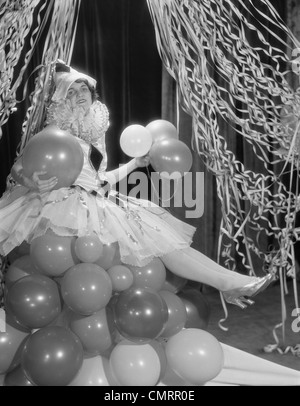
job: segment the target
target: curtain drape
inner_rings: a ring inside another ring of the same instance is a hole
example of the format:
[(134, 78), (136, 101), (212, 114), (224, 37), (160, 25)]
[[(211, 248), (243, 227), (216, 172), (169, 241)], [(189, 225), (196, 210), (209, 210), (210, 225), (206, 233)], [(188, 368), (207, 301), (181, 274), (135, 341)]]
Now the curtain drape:
[(106, 138), (110, 166), (114, 167), (129, 159), (121, 151), (119, 143), (120, 134), (127, 126), (134, 123), (144, 125), (156, 118), (160, 118), (161, 110), (161, 62), (156, 47), (153, 27), (146, 4), (138, 0), (112, 0), (108, 1), (86, 0), (82, 4), (78, 24), (77, 35), (72, 60), (72, 64), (79, 69), (86, 70), (98, 80), (98, 92), (101, 98), (107, 105), (110, 112), (110, 126)]

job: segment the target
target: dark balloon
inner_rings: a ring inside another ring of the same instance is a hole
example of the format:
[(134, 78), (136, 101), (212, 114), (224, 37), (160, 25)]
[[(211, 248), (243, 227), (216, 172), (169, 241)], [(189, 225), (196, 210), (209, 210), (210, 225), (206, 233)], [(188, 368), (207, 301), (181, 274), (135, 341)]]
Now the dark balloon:
[(72, 332), (66, 328), (59, 326), (48, 326), (33, 333), (27, 341), (22, 354), (22, 366), (28, 379), (36, 385), (41, 386), (66, 386), (73, 380), (83, 364), (83, 350), (82, 345), (78, 337)]
[(191, 288), (187, 288), (182, 290), (178, 295), (183, 302), (186, 308), (187, 316), (186, 325), (185, 323), (185, 328), (198, 328), (203, 330), (207, 329), (209, 323), (210, 313), (210, 306), (207, 300), (203, 294), (198, 290)]
[(156, 338), (160, 335), (168, 318), (168, 309), (166, 303), (158, 293), (148, 288), (135, 288), (133, 287), (120, 293), (113, 304), (114, 319), (117, 327), (121, 335), (130, 340), (144, 343)]
[(20, 365), (13, 370), (5, 375), (4, 384), (4, 386), (35, 386), (27, 377), (21, 365)]
[(172, 336), (182, 330), (185, 326), (187, 319), (187, 314), (185, 305), (181, 299), (175, 294), (171, 292), (167, 291), (160, 291), (159, 293), (166, 303), (168, 310), (168, 319), (160, 336), (167, 338)]
[(8, 313), (19, 323), (31, 329), (35, 329), (43, 327), (47, 325), (55, 319), (61, 313), (61, 300), (57, 284), (47, 276), (36, 274), (35, 275), (25, 276), (14, 283), (8, 290), (6, 297), (6, 304)]

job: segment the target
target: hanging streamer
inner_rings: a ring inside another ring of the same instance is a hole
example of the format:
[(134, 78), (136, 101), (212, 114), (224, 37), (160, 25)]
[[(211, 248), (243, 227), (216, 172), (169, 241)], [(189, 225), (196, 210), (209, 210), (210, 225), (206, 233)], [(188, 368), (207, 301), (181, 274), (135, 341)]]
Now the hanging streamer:
[(43, 128), (46, 110), (53, 91), (52, 75), (55, 67), (55, 62), (59, 59), (67, 63), (70, 62), (73, 50), (77, 24), (78, 15), (80, 7), (81, 0), (67, 0), (63, 1), (55, 0), (51, 20), (45, 42), (39, 73), (36, 79), (35, 89), (31, 95), (31, 105), (27, 112), (26, 118), (23, 124), (23, 129), (19, 152), (21, 154), (26, 144), (31, 137)]
[[(16, 103), (16, 92), (23, 78), (23, 75), (27, 67), (33, 52), (36, 38), (39, 36), (39, 25), (32, 30), (34, 11), (41, 0), (33, 0), (15, 1), (5, 0), (1, 2), (0, 11), (0, 103), (0, 128), (8, 119), (10, 114), (14, 111)], [(23, 67), (17, 75), (15, 71), (17, 67), (21, 62), (22, 52), (26, 38), (31, 31), (30, 44), (30, 48), (22, 61)], [(40, 8), (39, 13), (44, 9), (45, 3)], [(38, 21), (40, 21), (40, 15), (38, 14)]]
[[(288, 276), (295, 277), (294, 243), (300, 239), (299, 229), (295, 229), (295, 219), (299, 206), (298, 190), (292, 190), (292, 181), (299, 179), (300, 133), (300, 92), (292, 86), (291, 76), (298, 77), (297, 60), (292, 61), (292, 55), (299, 55), (300, 47), (299, 42), (285, 24), (269, 1), (215, 0), (147, 0), (149, 9), (155, 29), (158, 51), (169, 74), (176, 80), (180, 93), (181, 106), (193, 117), (193, 137), (191, 141), (209, 171), (216, 175), (217, 191), (221, 203), (222, 217), (219, 242), (219, 252), (229, 269), (236, 269), (235, 253), (241, 258), (243, 264), (250, 274), (254, 274), (253, 257), (261, 260), (265, 272), (278, 273), (282, 270), (281, 283)], [(253, 158), (260, 170), (256, 171), (240, 162), (227, 145), (231, 136), (243, 138), (252, 148)], [(230, 129), (226, 139), (220, 130), (225, 125)], [(270, 241), (272, 245), (263, 248), (262, 241)], [(289, 176), (290, 182), (284, 181), (284, 177)], [(297, 293), (294, 284), (295, 298)]]

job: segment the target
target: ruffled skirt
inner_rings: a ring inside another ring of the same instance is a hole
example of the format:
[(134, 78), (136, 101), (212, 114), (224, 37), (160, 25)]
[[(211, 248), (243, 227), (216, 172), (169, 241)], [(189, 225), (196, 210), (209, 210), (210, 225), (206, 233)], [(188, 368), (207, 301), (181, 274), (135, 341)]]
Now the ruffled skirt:
[(103, 244), (118, 242), (122, 262), (130, 265), (144, 266), (155, 257), (159, 257), (175, 250), (187, 248), (191, 243), (195, 228), (177, 219), (164, 209), (147, 200), (137, 199), (125, 196), (113, 191), (106, 197), (98, 194), (94, 195), (79, 187), (71, 188), (63, 188), (42, 194), (17, 187), (12, 194), (6, 193), (0, 201), (0, 254), (6, 255), (25, 241), (30, 244), (33, 239), (43, 235), (50, 230), (60, 236), (82, 236), (94, 233), (98, 236)]

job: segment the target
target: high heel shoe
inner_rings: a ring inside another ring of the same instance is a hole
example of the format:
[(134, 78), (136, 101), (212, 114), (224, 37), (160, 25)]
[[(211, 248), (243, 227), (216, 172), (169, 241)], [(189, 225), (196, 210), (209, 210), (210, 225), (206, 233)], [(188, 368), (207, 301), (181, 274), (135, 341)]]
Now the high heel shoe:
[(232, 304), (236, 305), (243, 309), (250, 305), (254, 304), (254, 301), (244, 297), (244, 296), (253, 297), (268, 287), (271, 282), (275, 280), (275, 274), (268, 274), (263, 277), (253, 277), (253, 281), (239, 288), (232, 289), (227, 291), (223, 291), (222, 294), (226, 302)]

